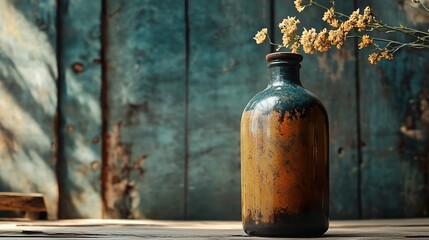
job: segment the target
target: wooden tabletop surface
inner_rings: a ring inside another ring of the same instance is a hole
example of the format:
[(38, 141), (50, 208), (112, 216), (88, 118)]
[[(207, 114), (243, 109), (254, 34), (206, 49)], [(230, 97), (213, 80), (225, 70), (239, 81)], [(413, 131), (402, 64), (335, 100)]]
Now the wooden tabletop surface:
[[(21, 238), (29, 239), (33, 238), (40, 239), (50, 238), (73, 239), (86, 239), (90, 238), (103, 239), (179, 239), (262, 239), (264, 238), (250, 237), (246, 236), (242, 229), (241, 223), (237, 221), (169, 221), (144, 220), (69, 220), (47, 221), (30, 221), (0, 220), (0, 238), (8, 238), (12, 239)], [(429, 218), (421, 219), (374, 220), (335, 221), (331, 221), (330, 228), (324, 237), (331, 239), (429, 239)]]

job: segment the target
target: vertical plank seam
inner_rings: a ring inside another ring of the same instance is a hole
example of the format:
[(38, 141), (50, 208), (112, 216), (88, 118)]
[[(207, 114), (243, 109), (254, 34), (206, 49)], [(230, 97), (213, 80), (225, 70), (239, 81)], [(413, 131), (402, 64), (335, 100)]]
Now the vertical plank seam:
[(101, 187), (102, 209), (102, 218), (108, 218), (107, 205), (107, 176), (109, 169), (107, 149), (108, 129), (107, 123), (108, 117), (107, 106), (108, 108), (107, 97), (107, 91), (108, 87), (107, 80), (107, 70), (108, 66), (107, 57), (107, 31), (108, 25), (107, 0), (101, 0), (101, 19), (100, 23), (101, 31), (101, 96), (101, 111), (102, 123), (101, 129), (102, 139), (101, 144), (102, 148), (101, 152), (102, 156), (101, 179)]
[[(361, 126), (360, 97), (360, 66), (359, 62), (360, 58), (359, 57), (358, 40), (356, 37), (354, 40), (355, 70), (355, 75), (356, 109), (356, 114), (357, 148), (357, 202), (358, 218), (362, 220), (362, 163), (363, 165), (362, 148)], [(354, 9), (358, 9), (358, 0), (354, 0)]]
[(189, 82), (190, 72), (189, 68), (190, 56), (190, 47), (189, 24), (189, 0), (184, 0), (184, 7), (185, 29), (185, 91), (184, 108), (185, 112), (184, 131), (184, 211), (184, 219), (187, 220), (188, 216), (189, 180), (188, 178), (189, 170), (189, 138), (188, 134), (189, 126)]
[(62, 191), (62, 187), (63, 183), (62, 178), (63, 161), (66, 160), (62, 158), (63, 154), (62, 140), (61, 133), (61, 127), (63, 123), (61, 100), (62, 100), (61, 95), (62, 80), (64, 79), (64, 74), (62, 70), (62, 45), (61, 47), (63, 29), (62, 28), (62, 6), (63, 8), (62, 0), (56, 0), (56, 50), (57, 72), (58, 76), (57, 83), (57, 107), (56, 111), (57, 116), (55, 121), (55, 125), (56, 159), (56, 175), (58, 192), (57, 213), (57, 218), (61, 217), (60, 211), (61, 213)]
[[(270, 31), (270, 37), (272, 41), (273, 42), (275, 43), (276, 41), (275, 36), (274, 32), (275, 34), (274, 28), (275, 30), (275, 0), (270, 0), (269, 3), (269, 7)], [(270, 44), (270, 51), (271, 53), (275, 52), (275, 46)]]

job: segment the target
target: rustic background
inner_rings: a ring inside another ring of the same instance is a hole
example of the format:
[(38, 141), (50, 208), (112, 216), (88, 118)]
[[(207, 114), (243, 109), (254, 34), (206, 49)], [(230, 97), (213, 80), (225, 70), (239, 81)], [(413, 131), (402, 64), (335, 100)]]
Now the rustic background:
[[(266, 25), (273, 29), (283, 17), (297, 14), (304, 24), (322, 28), (321, 11), (310, 9), (300, 16), (293, 7), (291, 0), (92, 0), (0, 0), (0, 191), (41, 192), (45, 194), (50, 218), (102, 218), (209, 219), (240, 219), (240, 179), (239, 128), (241, 112), (249, 99), (266, 85), (267, 73), (264, 57), (270, 50), (269, 45), (257, 46), (252, 39), (255, 32)], [(330, 119), (331, 145), (330, 171), (331, 175), (331, 215), (333, 219), (412, 217), (429, 216), (429, 51), (405, 50), (399, 53), (394, 61), (371, 65), (366, 60), (368, 52), (358, 51), (352, 41), (341, 50), (305, 57), (302, 68), (302, 81), (304, 86), (318, 95), (328, 110)], [(394, 0), (386, 1), (337, 1), (339, 8), (348, 13), (353, 9), (371, 4), (380, 18), (389, 23), (410, 25), (426, 30), (429, 24), (429, 15)]]

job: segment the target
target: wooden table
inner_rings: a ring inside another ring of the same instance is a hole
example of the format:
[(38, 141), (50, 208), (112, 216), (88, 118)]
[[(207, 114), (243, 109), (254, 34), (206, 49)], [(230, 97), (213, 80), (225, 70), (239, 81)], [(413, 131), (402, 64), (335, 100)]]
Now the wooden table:
[[(37, 238), (86, 239), (90, 238), (105, 239), (169, 239), (173, 238), (178, 239), (263, 239), (255, 237), (247, 237), (242, 230), (240, 222), (232, 221), (166, 221), (144, 220), (70, 220), (48, 221), (18, 221), (4, 220), (0, 222), (0, 238)], [(331, 239), (429, 239), (429, 218), (423, 219), (381, 220), (345, 221), (332, 221), (331, 226), (325, 237)]]

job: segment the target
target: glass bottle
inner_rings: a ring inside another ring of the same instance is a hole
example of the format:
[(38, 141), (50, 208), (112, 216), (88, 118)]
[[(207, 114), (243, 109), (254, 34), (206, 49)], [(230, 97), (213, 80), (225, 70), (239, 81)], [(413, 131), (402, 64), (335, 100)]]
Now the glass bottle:
[(321, 236), (327, 231), (329, 224), (329, 144), (328, 116), (325, 108), (317, 97), (302, 86), (299, 73), (303, 57), (298, 54), (282, 52), (268, 54), (266, 58), (269, 63), (268, 67), (270, 76), (267, 88), (257, 94), (250, 100), (243, 113), (241, 121), (241, 158), (242, 218), (244, 231), (249, 235), (256, 236), (274, 236), (307, 237)]

